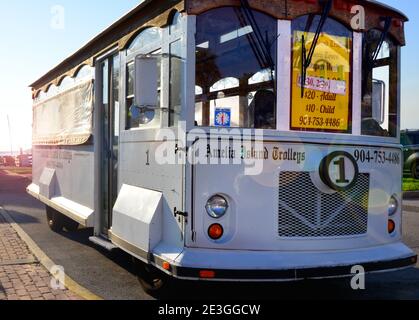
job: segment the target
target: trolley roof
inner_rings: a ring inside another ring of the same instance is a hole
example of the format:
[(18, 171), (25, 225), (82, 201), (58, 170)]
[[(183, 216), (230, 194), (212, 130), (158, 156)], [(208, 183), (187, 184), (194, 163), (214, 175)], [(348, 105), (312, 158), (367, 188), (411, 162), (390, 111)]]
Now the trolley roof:
[[(88, 64), (93, 65), (93, 59), (112, 47), (117, 45), (121, 48), (121, 44), (120, 40), (128, 35), (132, 35), (139, 30), (146, 26), (162, 26), (167, 25), (173, 10), (184, 11), (190, 14), (197, 14), (206, 9), (210, 9), (215, 7), (240, 4), (239, 0), (142, 0), (139, 5), (111, 25), (88, 42), (78, 50), (30, 85), (36, 91), (45, 88), (52, 82), (56, 83), (66, 75), (70, 75), (76, 71), (82, 64)], [(272, 8), (287, 7), (289, 11), (285, 13), (281, 9), (281, 13), (275, 12), (280, 15), (282, 19), (291, 19), (295, 16), (310, 12), (315, 12), (319, 10), (320, 5), (312, 1), (302, 0), (271, 0), (272, 3), (278, 3)], [(408, 22), (407, 16), (398, 10), (380, 2), (373, 0), (334, 0), (334, 4), (353, 5), (359, 4), (385, 15), (391, 16), (403, 22)], [(270, 11), (264, 4), (264, 0), (249, 0), (251, 7), (265, 11)], [(402, 30), (402, 35), (397, 39), (401, 45), (405, 45), (404, 33)], [(126, 45), (128, 40), (122, 41), (122, 45)], [(394, 35), (395, 31), (390, 29), (390, 33)], [(366, 20), (371, 19), (369, 13)], [(304, 1), (308, 3), (303, 4)]]

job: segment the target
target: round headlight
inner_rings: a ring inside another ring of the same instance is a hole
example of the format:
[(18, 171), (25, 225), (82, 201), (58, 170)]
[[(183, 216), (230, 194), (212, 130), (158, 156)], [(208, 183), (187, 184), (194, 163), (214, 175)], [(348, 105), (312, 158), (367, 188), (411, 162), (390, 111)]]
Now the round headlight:
[(209, 216), (213, 218), (218, 219), (222, 217), (226, 214), (228, 207), (228, 202), (224, 197), (219, 195), (215, 195), (209, 199), (206, 205), (206, 210)]
[(399, 203), (396, 197), (396, 196), (393, 195), (390, 199), (388, 207), (388, 213), (391, 217), (392, 216), (397, 212), (399, 207)]

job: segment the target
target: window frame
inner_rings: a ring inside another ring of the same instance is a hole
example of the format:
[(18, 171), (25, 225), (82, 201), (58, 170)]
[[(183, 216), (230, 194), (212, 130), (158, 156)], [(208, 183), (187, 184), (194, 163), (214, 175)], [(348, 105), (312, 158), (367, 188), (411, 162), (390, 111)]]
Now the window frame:
[[(180, 89), (181, 101), (181, 108), (178, 117), (178, 121), (182, 121), (186, 120), (185, 113), (187, 109), (185, 101), (186, 101), (185, 92), (186, 66), (188, 62), (186, 58), (186, 52), (188, 44), (187, 31), (188, 24), (187, 23), (187, 16), (176, 10), (172, 15), (170, 23), (164, 30), (164, 50), (163, 52), (168, 54), (170, 58), (168, 59), (163, 59), (164, 63), (163, 65), (167, 68), (165, 74), (167, 82), (167, 87), (166, 104), (168, 112), (164, 115), (168, 117), (163, 119), (163, 127), (168, 127), (175, 128), (178, 126), (175, 120), (172, 125), (172, 104), (171, 71), (171, 51), (172, 45), (179, 41), (180, 43), (180, 49), (181, 55), (180, 57), (183, 61), (181, 69)], [(173, 28), (175, 22), (180, 24), (175, 24), (178, 28)]]
[[(135, 60), (135, 57), (139, 54), (148, 54), (157, 50), (162, 47), (162, 43), (164, 43), (164, 29), (159, 28), (159, 27), (150, 26), (150, 27), (143, 28), (142, 30), (133, 37), (124, 51), (127, 58), (127, 62), (129, 60)], [(155, 29), (160, 31), (161, 36), (160, 41), (155, 41), (147, 44), (146, 46), (139, 48), (132, 49), (131, 47), (138, 38), (150, 29)]]
[[(199, 103), (203, 95), (207, 95), (208, 101), (215, 101), (211, 98), (222, 92), (227, 93), (225, 98), (232, 97), (243, 98), (243, 96), (237, 95), (234, 96), (228, 93), (235, 91), (239, 92), (243, 90), (241, 86), (212, 92), (209, 86), (208, 91), (201, 94), (196, 94), (195, 89), (198, 86), (202, 88), (199, 83), (196, 82), (197, 67), (196, 54), (194, 56), (193, 62), (194, 70), (194, 79), (195, 81), (193, 87), (193, 106), (191, 105), (193, 111), (191, 116), (193, 120), (191, 127), (196, 128), (204, 129), (218, 128), (211, 124), (211, 107), (209, 107), (209, 125), (204, 124), (196, 126), (195, 116), (197, 108), (196, 104)], [(272, 90), (276, 93), (273, 118), (274, 116), (275, 125), (271, 128), (264, 128), (265, 131), (277, 131), (279, 126), (278, 119), (278, 113), (281, 108), (278, 97), (278, 85), (279, 81), (278, 76), (278, 70), (281, 60), (279, 54), (280, 50), (278, 44), (279, 34), (278, 19), (265, 12), (252, 8), (251, 10), (271, 18), (275, 23), (275, 42), (273, 42), (274, 49), (276, 53), (273, 59), (275, 68), (274, 72), (273, 85), (266, 90)], [(260, 89), (264, 89), (270, 81), (263, 82), (249, 85), (248, 80), (259, 72), (267, 69), (263, 68), (256, 71), (252, 76), (248, 78), (246, 83), (248, 89), (255, 88)], [(195, 16), (195, 23), (193, 47), (194, 53), (196, 52), (199, 44), (196, 37), (198, 21), (199, 16)], [(221, 6), (202, 12), (201, 15), (206, 13), (224, 8), (232, 8), (236, 9), (238, 7), (230, 5), (231, 6)], [(233, 126), (225, 129), (256, 129), (249, 126), (240, 126), (234, 127)], [(230, 75), (230, 76), (223, 78), (217, 80), (220, 80), (212, 84), (212, 86), (223, 79), (230, 78), (236, 78)], [(240, 114), (238, 118), (242, 119), (242, 114)], [(246, 34), (241, 35), (246, 37)], [(254, 91), (249, 91), (250, 93)]]
[[(384, 67), (388, 67), (389, 71), (388, 106), (388, 112), (387, 119), (389, 128), (388, 129), (389, 135), (385, 136), (381, 135), (364, 133), (361, 126), (361, 131), (360, 135), (364, 137), (390, 140), (395, 140), (400, 142), (401, 136), (401, 77), (401, 46), (388, 36), (386, 37), (385, 42), (389, 43), (389, 57), (385, 57), (380, 59), (378, 58), (372, 68), (368, 73), (368, 81), (370, 78), (374, 81), (374, 69)], [(364, 32), (362, 36), (362, 55), (363, 67), (366, 60), (365, 55), (366, 51), (364, 47), (364, 40), (368, 35), (369, 32), (374, 31), (382, 32), (381, 30), (373, 28)], [(362, 67), (361, 92), (360, 94), (361, 98), (361, 105), (363, 100), (365, 75), (366, 70)], [(391, 119), (392, 111), (395, 111), (396, 121), (390, 121)], [(393, 129), (395, 134), (392, 134), (391, 127), (392, 122), (396, 126)], [(361, 124), (363, 120), (363, 114), (361, 108)]]

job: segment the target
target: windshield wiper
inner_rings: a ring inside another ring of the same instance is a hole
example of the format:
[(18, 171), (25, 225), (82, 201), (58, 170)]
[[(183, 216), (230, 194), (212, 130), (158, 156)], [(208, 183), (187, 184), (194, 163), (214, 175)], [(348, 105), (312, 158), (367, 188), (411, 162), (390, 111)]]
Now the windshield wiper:
[(250, 6), (247, 0), (240, 0), (241, 6), (248, 21), (254, 32), (259, 53), (261, 54), (263, 61), (264, 67), (268, 66), (271, 70), (271, 71), (275, 70), (275, 64), (271, 56), (270, 51), (271, 46), (269, 45), (268, 35), (266, 35), (266, 41), (265, 41), (261, 30), (258, 24)]
[(301, 81), (301, 98), (304, 98), (304, 93), (307, 74), (307, 69), (310, 67), (318, 41), (324, 27), (326, 21), (332, 8), (333, 0), (327, 0), (324, 5), (320, 21), (317, 28), (312, 44), (307, 55), (307, 52), (305, 42), (305, 38), (303, 34), (302, 39), (302, 60)]
[(371, 67), (377, 61), (378, 57), (378, 56), (390, 30), (392, 22), (392, 17), (385, 17), (384, 20), (384, 30), (383, 30), (381, 35), (380, 40), (376, 49), (373, 53), (371, 59)]

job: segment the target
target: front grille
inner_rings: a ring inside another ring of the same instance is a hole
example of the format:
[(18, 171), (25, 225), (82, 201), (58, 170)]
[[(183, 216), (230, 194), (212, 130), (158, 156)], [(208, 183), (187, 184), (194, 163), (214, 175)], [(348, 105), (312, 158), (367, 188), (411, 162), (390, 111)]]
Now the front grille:
[(369, 174), (360, 174), (356, 185), (349, 190), (330, 194), (323, 193), (314, 185), (308, 172), (282, 172), (279, 176), (279, 236), (286, 238), (310, 238), (341, 237), (367, 234), (368, 224), (369, 188), (370, 182), (370, 178)]

